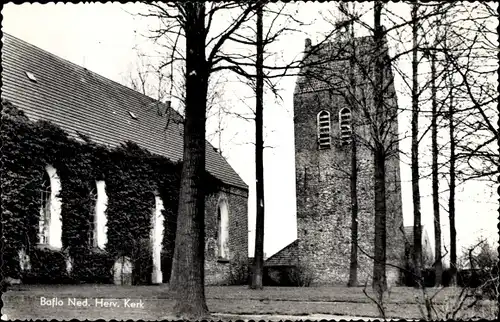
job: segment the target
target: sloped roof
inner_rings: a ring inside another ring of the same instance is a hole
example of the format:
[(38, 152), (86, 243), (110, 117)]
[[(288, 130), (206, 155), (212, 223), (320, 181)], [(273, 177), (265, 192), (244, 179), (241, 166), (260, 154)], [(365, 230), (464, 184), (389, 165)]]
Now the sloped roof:
[(413, 226), (405, 226), (404, 228), (405, 242), (412, 244), (413, 244)]
[[(2, 96), (24, 111), (29, 118), (34, 121), (42, 119), (54, 122), (77, 139), (79, 133), (86, 135), (95, 142), (112, 147), (127, 141), (132, 141), (151, 152), (168, 158), (173, 161), (183, 160), (183, 134), (182, 117), (170, 107), (140, 93), (41, 49), (11, 35), (4, 33), (2, 52)], [(229, 185), (247, 189), (249, 188), (224, 158), (207, 141), (206, 146), (206, 169), (213, 175)], [(30, 80), (27, 73), (32, 73), (37, 81)]]
[[(404, 228), (405, 242), (410, 244), (413, 245), (413, 241), (414, 231), (413, 232), (414, 226), (405, 226)], [(426, 242), (425, 241), (425, 239), (428, 239), (428, 236), (426, 228), (422, 224), (422, 243)]]
[(265, 266), (292, 266), (297, 264), (298, 256), (298, 239), (297, 239), (270, 257), (265, 261)]

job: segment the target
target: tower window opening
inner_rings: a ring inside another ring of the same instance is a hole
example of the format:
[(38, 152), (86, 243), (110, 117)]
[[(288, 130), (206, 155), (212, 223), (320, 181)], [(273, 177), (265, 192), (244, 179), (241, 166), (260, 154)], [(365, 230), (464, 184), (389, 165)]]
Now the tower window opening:
[(352, 117), (351, 110), (348, 108), (344, 108), (340, 110), (339, 115), (340, 137), (342, 144), (345, 145), (349, 143), (351, 141), (352, 137)]
[(330, 113), (326, 111), (320, 111), (317, 116), (318, 138), (318, 146), (320, 150), (325, 149), (329, 149), (331, 146), (331, 137), (330, 132), (331, 134), (330, 119)]

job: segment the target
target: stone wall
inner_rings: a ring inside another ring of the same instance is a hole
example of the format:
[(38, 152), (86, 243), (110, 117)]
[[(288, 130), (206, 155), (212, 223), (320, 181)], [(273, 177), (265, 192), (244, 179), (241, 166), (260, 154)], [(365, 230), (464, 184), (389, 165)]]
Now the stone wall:
[[(215, 195), (207, 196), (205, 207), (205, 223), (206, 227), (205, 246), (205, 283), (209, 285), (220, 284), (229, 284), (231, 280), (231, 268), (235, 266), (240, 261), (246, 264), (248, 260), (248, 205), (247, 201), (248, 197), (248, 191), (238, 188), (233, 187), (224, 189)], [(219, 258), (218, 250), (217, 231), (218, 233), (217, 212), (218, 206), (223, 199), (227, 202), (229, 215), (228, 232), (228, 255), (226, 259)]]

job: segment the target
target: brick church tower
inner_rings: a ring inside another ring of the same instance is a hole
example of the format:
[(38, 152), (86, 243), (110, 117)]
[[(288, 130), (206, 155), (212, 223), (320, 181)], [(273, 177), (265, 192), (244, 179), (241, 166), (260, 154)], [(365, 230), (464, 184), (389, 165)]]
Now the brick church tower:
[[(358, 209), (358, 283), (371, 285), (373, 269), (374, 235), (374, 215), (373, 154), (370, 146), (373, 142), (370, 133), (370, 114), (374, 111), (373, 94), (374, 41), (372, 37), (354, 38), (347, 24), (345, 30), (337, 34), (335, 41), (313, 46), (310, 40), (306, 40), (301, 76), (297, 80), (294, 97), (295, 148), (298, 244), (297, 255), (300, 264), (309, 267), (317, 283), (346, 285), (349, 278), (351, 243), (351, 174), (353, 145), (356, 152)], [(387, 233), (387, 262), (401, 267), (404, 254), (403, 227), (399, 160), (396, 152), (386, 158), (385, 165), (386, 179)], [(384, 97), (385, 113), (390, 130), (386, 142), (388, 150), (398, 151), (397, 105), (391, 69), (388, 65), (384, 77), (388, 89)], [(400, 272), (388, 265), (386, 270), (389, 283), (398, 283)], [(385, 47), (384, 56), (388, 55)]]

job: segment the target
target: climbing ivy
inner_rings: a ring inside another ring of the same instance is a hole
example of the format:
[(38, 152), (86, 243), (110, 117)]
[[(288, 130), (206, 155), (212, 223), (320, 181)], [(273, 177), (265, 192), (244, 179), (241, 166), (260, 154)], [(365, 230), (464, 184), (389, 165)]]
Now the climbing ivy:
[[(111, 271), (114, 260), (121, 256), (128, 256), (137, 264), (134, 276), (135, 283), (147, 283), (151, 274), (151, 256), (144, 258), (144, 254), (150, 255), (149, 244), (152, 212), (155, 206), (155, 192), (161, 197), (164, 207), (164, 225), (163, 252), (170, 261), (173, 253), (181, 167), (181, 162), (175, 163), (164, 157), (153, 154), (129, 141), (112, 149), (94, 143), (85, 136), (80, 142), (71, 137), (57, 125), (46, 121), (31, 121), (19, 110), (10, 103), (2, 99), (1, 147), (2, 229), (2, 255), (4, 275), (34, 281), (37, 277), (60, 276), (64, 281), (83, 282), (111, 282)], [(61, 200), (62, 240), (63, 247), (61, 251), (41, 250), (37, 247), (40, 200), (40, 193), (45, 167), (49, 164), (56, 169), (62, 185), (59, 196)], [(88, 240), (89, 225), (95, 201), (90, 194), (97, 180), (105, 180), (108, 202), (106, 211), (107, 223), (107, 243), (105, 252), (92, 248)], [(30, 257), (32, 268), (30, 272), (21, 274), (18, 256), (19, 249), (24, 249)], [(206, 195), (218, 191), (222, 183), (207, 173), (205, 179)], [(60, 257), (73, 259), (72, 277), (66, 277)]]

